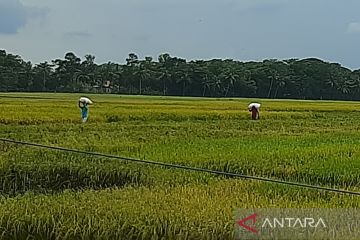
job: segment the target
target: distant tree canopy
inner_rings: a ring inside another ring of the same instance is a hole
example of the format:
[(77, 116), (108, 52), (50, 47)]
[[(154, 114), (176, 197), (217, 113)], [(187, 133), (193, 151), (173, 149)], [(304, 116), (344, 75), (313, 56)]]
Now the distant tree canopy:
[(140, 60), (135, 53), (130, 53), (125, 64), (110, 62), (99, 65), (95, 63), (95, 55), (86, 55), (83, 60), (71, 52), (65, 54), (64, 59), (58, 59), (33, 65), (31, 62), (25, 62), (20, 56), (6, 53), (4, 50), (0, 50), (0, 91), (45, 92), (99, 92), (127, 94), (221, 97), (247, 97), (270, 98), (319, 99), (333, 99), (360, 100), (360, 70), (353, 71), (344, 67), (337, 63), (330, 63), (314, 58), (281, 60), (271, 59), (260, 62), (244, 62), (228, 59), (224, 60), (220, 59), (188, 61), (184, 59), (173, 57), (166, 53), (160, 55), (155, 62), (151, 56)]

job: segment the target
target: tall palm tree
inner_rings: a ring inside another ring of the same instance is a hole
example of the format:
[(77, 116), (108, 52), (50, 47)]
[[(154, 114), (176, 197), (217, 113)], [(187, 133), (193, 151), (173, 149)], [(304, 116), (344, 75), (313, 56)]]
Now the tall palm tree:
[(227, 97), (230, 90), (231, 89), (233, 89), (235, 82), (240, 78), (240, 74), (238, 72), (233, 66), (230, 66), (224, 70), (220, 75), (220, 79), (222, 79), (222, 84), (225, 85), (221, 88), (223, 88), (224, 96)]
[(36, 65), (35, 64), (34, 70), (35, 74), (43, 76), (42, 77), (42, 91), (46, 91), (46, 87), (47, 81), (52, 73), (53, 69), (52, 69), (54, 65), (53, 64), (49, 64), (46, 60), (45, 62), (40, 63)]
[(176, 83), (180, 84), (182, 87), (182, 96), (185, 96), (186, 87), (192, 83), (192, 81), (188, 68), (187, 69), (185, 65), (178, 67), (178, 69), (175, 75), (177, 79), (176, 78)]

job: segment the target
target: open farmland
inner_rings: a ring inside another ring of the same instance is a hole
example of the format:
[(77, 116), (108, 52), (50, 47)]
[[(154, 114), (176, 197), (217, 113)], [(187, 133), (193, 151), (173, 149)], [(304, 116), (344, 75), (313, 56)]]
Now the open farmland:
[[(89, 123), (81, 124), (80, 113), (77, 104), (78, 94), (1, 94), (0, 96), (0, 137), (69, 148), (223, 171), (351, 190), (360, 192), (360, 103), (355, 102), (274, 100), (259, 100), (262, 104), (260, 121), (251, 121), (246, 107), (250, 99), (205, 99), (165, 97), (141, 97), (106, 95), (89, 95), (96, 102), (90, 109)], [(220, 177), (204, 173), (199, 173), (135, 163), (23, 146), (0, 142), (0, 238), (35, 239), (222, 239), (233, 239), (234, 229), (234, 210), (238, 208), (270, 207), (299, 208), (360, 207), (360, 197), (242, 179)]]

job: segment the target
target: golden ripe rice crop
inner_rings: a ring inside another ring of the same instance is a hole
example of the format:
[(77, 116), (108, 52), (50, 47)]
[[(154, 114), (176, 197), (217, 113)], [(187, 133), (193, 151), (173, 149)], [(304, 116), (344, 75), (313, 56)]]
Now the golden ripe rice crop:
[[(356, 191), (360, 190), (360, 102), (273, 100), (256, 100), (262, 103), (260, 121), (251, 121), (247, 106), (251, 99), (221, 99), (100, 95), (89, 95), (96, 102), (90, 109), (90, 118), (86, 124), (82, 124), (77, 106), (78, 94), (4, 94), (0, 95), (0, 137), (82, 150), (237, 173)], [(199, 173), (71, 153), (60, 152), (0, 142), (0, 239), (233, 239), (234, 229), (233, 211), (238, 208), (272, 207), (295, 208), (360, 207), (360, 197), (242, 179), (220, 177), (204, 173)]]

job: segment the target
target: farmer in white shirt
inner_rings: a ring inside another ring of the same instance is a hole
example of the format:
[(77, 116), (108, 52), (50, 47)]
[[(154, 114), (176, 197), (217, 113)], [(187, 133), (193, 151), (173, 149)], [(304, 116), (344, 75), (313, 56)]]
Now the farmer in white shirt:
[(261, 105), (262, 104), (256, 103), (251, 103), (248, 105), (248, 109), (250, 113), (251, 111), (252, 120), (256, 120), (260, 119), (259, 113), (259, 109)]
[(90, 99), (85, 97), (81, 97), (78, 102), (78, 105), (81, 110), (81, 111), (82, 122), (85, 123), (87, 121), (88, 117), (89, 107), (87, 106), (93, 103)]

